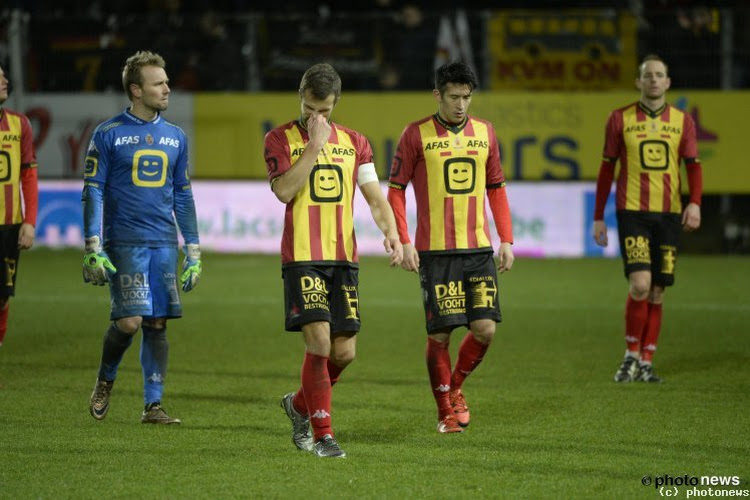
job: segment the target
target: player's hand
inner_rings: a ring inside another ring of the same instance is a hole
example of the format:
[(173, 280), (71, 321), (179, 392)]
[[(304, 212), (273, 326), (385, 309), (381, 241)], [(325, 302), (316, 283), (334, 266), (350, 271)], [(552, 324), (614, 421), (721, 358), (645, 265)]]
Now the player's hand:
[(402, 263), (404, 255), (403, 250), (403, 246), (400, 241), (398, 237), (386, 237), (383, 242), (386, 252), (386, 253), (390, 255), (390, 267), (394, 267), (398, 266)]
[(690, 232), (696, 230), (700, 227), (701, 219), (701, 213), (700, 206), (694, 203), (689, 203), (685, 209), (682, 216), (682, 226), (684, 231)]
[(185, 255), (182, 271), (180, 278), (181, 285), (184, 292), (189, 292), (196, 286), (201, 276), (202, 270), (201, 254), (199, 244), (186, 244), (184, 249)]
[(98, 236), (93, 236), (85, 239), (85, 253), (83, 261), (83, 276), (84, 282), (99, 286), (101, 286), (110, 281), (117, 271), (115, 267), (103, 249), (100, 240)]
[(498, 251), (498, 270), (500, 274), (505, 272), (511, 270), (515, 259), (512, 249), (512, 245), (506, 242), (501, 244)]
[(19, 232), (18, 245), (18, 249), (22, 250), (29, 249), (33, 246), (34, 241), (35, 237), (35, 229), (33, 225), (27, 223), (23, 223), (20, 228)]
[(307, 128), (311, 146), (319, 149), (323, 147), (329, 138), (332, 130), (331, 126), (323, 115), (315, 114), (309, 117), (307, 121)]
[(604, 247), (606, 247), (608, 243), (607, 228), (606, 223), (602, 220), (595, 220), (593, 228), (593, 237), (597, 245)]
[(403, 259), (401, 263), (402, 268), (408, 271), (418, 272), (419, 268), (419, 256), (413, 244), (409, 243), (403, 245)]

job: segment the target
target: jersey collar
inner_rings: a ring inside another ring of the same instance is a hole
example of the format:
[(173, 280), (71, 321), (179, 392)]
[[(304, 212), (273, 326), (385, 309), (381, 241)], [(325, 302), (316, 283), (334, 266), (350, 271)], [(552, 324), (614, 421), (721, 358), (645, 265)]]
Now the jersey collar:
[(638, 106), (641, 111), (651, 118), (655, 118), (661, 115), (667, 108), (667, 104), (665, 102), (662, 106), (655, 110), (653, 110), (644, 105), (642, 102), (638, 101)]
[(449, 123), (440, 117), (439, 113), (435, 113), (434, 117), (437, 122), (447, 130), (451, 131), (455, 134), (459, 133), (465, 127), (468, 122), (468, 115), (462, 123), (458, 125)]
[(126, 108), (125, 112), (123, 113), (127, 118), (136, 123), (140, 125), (149, 123), (154, 124), (161, 122), (161, 115), (158, 111), (155, 119), (149, 122), (143, 120), (137, 117), (130, 112), (129, 108)]

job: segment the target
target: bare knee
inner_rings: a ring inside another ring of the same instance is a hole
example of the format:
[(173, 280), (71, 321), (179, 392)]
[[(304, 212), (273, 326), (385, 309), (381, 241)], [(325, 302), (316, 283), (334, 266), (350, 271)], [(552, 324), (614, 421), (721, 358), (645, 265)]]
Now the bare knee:
[(142, 323), (142, 317), (138, 316), (129, 317), (121, 318), (115, 320), (115, 325), (118, 329), (124, 333), (128, 334), (133, 335), (137, 332), (140, 327)]
[(651, 276), (649, 272), (635, 272), (630, 274), (629, 279), (629, 293), (632, 298), (639, 301), (647, 299), (651, 290)]
[(656, 304), (663, 304), (663, 298), (665, 290), (664, 287), (658, 286), (653, 286), (649, 294), (649, 302)]
[(471, 323), (471, 331), (477, 341), (485, 345), (491, 344), (496, 330), (496, 323), (491, 320), (479, 320)]
[(355, 332), (348, 332), (350, 333), (334, 334), (332, 340), (331, 351), (329, 359), (332, 363), (341, 368), (344, 368), (354, 360), (356, 356), (356, 337)]

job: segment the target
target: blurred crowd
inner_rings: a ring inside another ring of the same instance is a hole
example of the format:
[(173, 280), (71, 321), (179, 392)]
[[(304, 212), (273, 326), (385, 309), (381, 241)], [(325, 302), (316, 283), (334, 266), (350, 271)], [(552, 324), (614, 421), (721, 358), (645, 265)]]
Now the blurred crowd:
[[(487, 82), (490, 6), (472, 1), (470, 9), (459, 2), (433, 2), (429, 4), (391, 0), (375, 0), (368, 3), (287, 1), (283, 7), (240, 0), (69, 0), (12, 0), (0, 10), (0, 63), (8, 60), (8, 28), (11, 9), (15, 7), (26, 13), (24, 55), (25, 81), (29, 91), (106, 91), (119, 89), (119, 67), (128, 55), (139, 49), (155, 50), (165, 56), (173, 88), (187, 91), (284, 90), (295, 87), (299, 72), (315, 61), (326, 60), (338, 67), (349, 90), (413, 90), (430, 88), (433, 67), (446, 60), (462, 60), (474, 67), (482, 82)], [(627, 10), (637, 18), (637, 57), (653, 52), (659, 53), (669, 64), (674, 87), (719, 88), (722, 84), (722, 61), (726, 61), (726, 44), (722, 46), (722, 30), (729, 29), (721, 12), (731, 12), (731, 88), (749, 88), (750, 34), (740, 28), (750, 16), (750, 7), (719, 9), (677, 0), (603, 0), (574, 4), (613, 11)], [(558, 8), (561, 3), (544, 0), (534, 3), (534, 8)], [(503, 8), (523, 8), (525, 1), (502, 2)]]

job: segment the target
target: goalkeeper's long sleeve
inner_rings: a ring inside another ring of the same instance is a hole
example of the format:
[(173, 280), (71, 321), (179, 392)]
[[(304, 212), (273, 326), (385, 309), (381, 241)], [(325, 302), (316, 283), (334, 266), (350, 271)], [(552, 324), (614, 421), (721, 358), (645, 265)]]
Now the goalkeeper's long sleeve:
[(84, 238), (89, 238), (93, 236), (97, 236), (101, 242), (103, 203), (103, 192), (96, 184), (86, 182), (84, 186), (82, 194), (84, 235)]
[(184, 186), (176, 186), (174, 193), (174, 207), (175, 217), (181, 233), (184, 239), (186, 244), (199, 244), (199, 237), (197, 225), (197, 218), (194, 200), (190, 185)]

